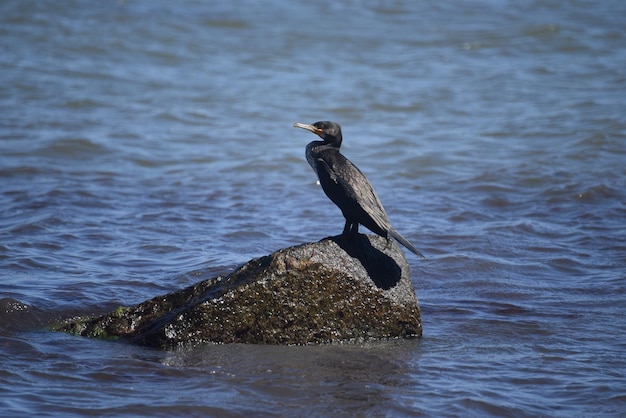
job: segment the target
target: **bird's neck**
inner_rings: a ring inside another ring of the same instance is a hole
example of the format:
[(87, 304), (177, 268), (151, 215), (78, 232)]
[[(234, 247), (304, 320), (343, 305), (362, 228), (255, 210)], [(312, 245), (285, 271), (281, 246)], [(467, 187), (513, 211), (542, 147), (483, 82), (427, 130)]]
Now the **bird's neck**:
[(306, 154), (318, 155), (319, 154), (326, 151), (339, 152), (339, 146), (325, 141), (313, 141), (307, 145), (306, 150)]
[(307, 161), (312, 168), (317, 174), (317, 168), (318, 160), (321, 159), (326, 160), (329, 154), (339, 153), (339, 147), (334, 146), (324, 141), (313, 141), (306, 146), (306, 157)]

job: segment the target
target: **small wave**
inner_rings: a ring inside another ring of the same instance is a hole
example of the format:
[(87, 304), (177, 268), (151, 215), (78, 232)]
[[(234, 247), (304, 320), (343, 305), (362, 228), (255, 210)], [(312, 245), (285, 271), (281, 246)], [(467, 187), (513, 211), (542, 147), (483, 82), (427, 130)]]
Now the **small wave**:
[[(34, 176), (44, 174), (57, 174), (60, 172), (57, 170), (45, 170), (40, 167), (30, 166), (19, 166), (15, 167), (5, 168), (0, 168), (0, 178), (10, 178), (28, 176)], [(21, 192), (15, 192), (20, 194)]]
[(602, 201), (608, 199), (615, 199), (620, 197), (620, 192), (617, 190), (604, 184), (601, 184), (587, 188), (576, 195), (575, 197), (583, 201), (588, 202), (595, 202)]
[(109, 153), (108, 149), (102, 145), (98, 144), (87, 138), (79, 137), (64, 137), (57, 139), (36, 151), (33, 154), (45, 157), (67, 158), (74, 159), (84, 159)]
[(71, 99), (65, 102), (64, 106), (73, 111), (84, 110), (103, 107), (106, 106), (105, 103), (96, 101), (90, 98), (83, 98), (81, 99)]
[(170, 245), (160, 245), (150, 244), (148, 245), (144, 245), (139, 247), (140, 250), (151, 253), (160, 254), (168, 254), (176, 252), (180, 252), (183, 250), (179, 247)]

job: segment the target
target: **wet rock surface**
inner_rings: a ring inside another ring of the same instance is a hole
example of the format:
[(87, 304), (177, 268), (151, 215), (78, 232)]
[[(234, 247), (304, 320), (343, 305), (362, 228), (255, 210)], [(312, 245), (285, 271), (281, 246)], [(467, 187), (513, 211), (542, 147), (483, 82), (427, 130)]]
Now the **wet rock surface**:
[(409, 267), (402, 251), (396, 243), (377, 236), (359, 235), (348, 240), (340, 236), (327, 238), (320, 241), (282, 249), (270, 255), (251, 260), (227, 276), (208, 279), (176, 292), (154, 298), (132, 307), (122, 308), (96, 318), (75, 318), (59, 325), (56, 329), (84, 336), (119, 339), (142, 345), (161, 348), (171, 348), (210, 342), (221, 343), (296, 344), (320, 343), (358, 339), (373, 339), (421, 336), (422, 330), (419, 306), (410, 278)]

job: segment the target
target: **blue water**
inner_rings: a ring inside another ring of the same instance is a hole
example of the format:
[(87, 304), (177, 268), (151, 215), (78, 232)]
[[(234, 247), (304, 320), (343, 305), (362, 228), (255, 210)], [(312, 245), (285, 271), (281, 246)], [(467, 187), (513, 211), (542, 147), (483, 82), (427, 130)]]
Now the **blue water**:
[[(488, 1), (423, 3), (407, 1), (230, 2), (158, 1), (45, 2), (8, 0), (0, 6), (0, 416), (18, 416), (623, 416), (626, 409), (626, 156), (626, 2)], [(165, 352), (49, 332), (44, 325), (55, 319), (107, 312), (228, 272), (253, 257), (341, 232), (342, 214), (323, 194), (304, 158), (304, 147), (314, 136), (291, 125), (333, 119), (344, 126), (343, 152), (363, 170), (376, 188), (395, 227), (428, 257), (424, 261), (407, 254), (424, 322), (423, 339), (301, 347), (224, 345)]]

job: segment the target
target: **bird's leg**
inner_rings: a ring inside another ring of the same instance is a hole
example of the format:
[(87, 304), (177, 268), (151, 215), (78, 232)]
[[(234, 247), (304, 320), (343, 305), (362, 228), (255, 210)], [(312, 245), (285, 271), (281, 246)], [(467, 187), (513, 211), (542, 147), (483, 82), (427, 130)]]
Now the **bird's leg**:
[(354, 238), (358, 235), (358, 231), (359, 223), (346, 219), (346, 221), (342, 235), (344, 238), (350, 240)]
[(347, 237), (350, 233), (351, 225), (352, 225), (350, 221), (347, 218), (346, 221), (342, 234), (342, 235)]

